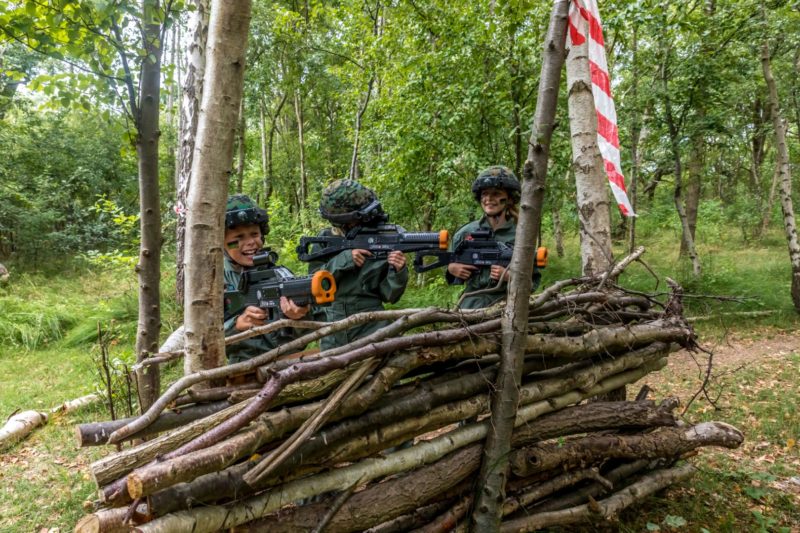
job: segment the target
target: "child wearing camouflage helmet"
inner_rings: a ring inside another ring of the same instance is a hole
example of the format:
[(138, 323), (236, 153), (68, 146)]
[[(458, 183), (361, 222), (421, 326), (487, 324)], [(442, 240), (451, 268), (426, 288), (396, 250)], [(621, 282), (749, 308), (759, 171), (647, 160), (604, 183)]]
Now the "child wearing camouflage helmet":
[[(239, 194), (229, 197), (226, 208), (224, 250), (224, 278), (225, 290), (236, 290), (240, 287), (241, 278), (245, 270), (253, 266), (253, 256), (263, 248), (263, 239), (269, 233), (268, 216), (266, 211), (258, 207), (248, 196)], [(250, 359), (298, 337), (302, 332), (289, 328), (284, 328), (278, 331), (254, 337), (226, 347), (227, 356), (230, 363), (236, 363)], [(243, 312), (224, 321), (225, 337), (265, 324), (266, 311), (255, 306), (248, 306)], [(281, 310), (285, 316), (291, 319), (301, 319), (309, 310), (308, 306), (300, 307), (283, 296), (280, 303)]]
[[(473, 183), (471, 189), (474, 197), (481, 207), (483, 213), (482, 217), (463, 226), (457, 230), (450, 245), (451, 251), (455, 249), (476, 230), (493, 230), (495, 240), (514, 246), (518, 214), (518, 207), (521, 189), (519, 181), (512, 171), (504, 166), (492, 166), (481, 171)], [(509, 273), (505, 267), (498, 265), (480, 268), (476, 266), (459, 263), (450, 263), (445, 273), (448, 284), (455, 284), (457, 280), (462, 280), (465, 285), (464, 296), (460, 302), (459, 309), (474, 309), (487, 307), (505, 298)], [(538, 272), (533, 273), (533, 289), (537, 288), (540, 277)]]
[[(405, 291), (409, 276), (404, 253), (395, 250), (389, 253), (386, 259), (374, 258), (369, 251), (361, 249), (343, 251), (326, 261), (316, 261), (309, 263), (309, 275), (321, 269), (329, 270), (335, 278), (337, 287), (336, 300), (329, 306), (317, 309), (314, 314), (323, 315), (326, 322), (334, 322), (360, 312), (383, 310), (383, 302), (396, 303)], [(340, 236), (356, 226), (369, 226), (385, 221), (386, 217), (374, 191), (353, 180), (337, 180), (329, 185), (323, 192), (319, 210), (322, 217), (331, 223), (332, 227), (321, 231), (319, 236)], [(357, 326), (324, 338), (320, 341), (320, 348), (324, 350), (343, 345), (365, 336), (385, 326), (385, 321)], [(312, 246), (312, 253), (319, 249)]]

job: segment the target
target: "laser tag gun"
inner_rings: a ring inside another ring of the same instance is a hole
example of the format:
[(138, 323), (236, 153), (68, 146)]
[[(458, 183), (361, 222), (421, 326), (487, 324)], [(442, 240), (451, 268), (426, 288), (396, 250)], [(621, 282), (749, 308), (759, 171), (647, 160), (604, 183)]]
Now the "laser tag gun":
[[(505, 243), (495, 240), (493, 230), (476, 230), (468, 235), (453, 252), (418, 252), (414, 260), (414, 267), (417, 272), (423, 272), (453, 263), (460, 263), (480, 267), (488, 267), (495, 265), (506, 267), (510, 264), (513, 253), (513, 247)], [(546, 268), (548, 251), (546, 247), (538, 247), (536, 253), (533, 271)], [(425, 263), (425, 257), (436, 257), (436, 261)], [(452, 284), (463, 284), (464, 280), (456, 278)]]
[(274, 264), (278, 258), (277, 254), (266, 247), (253, 257), (254, 266), (243, 273), (238, 290), (229, 290), (224, 292), (225, 306), (225, 320), (240, 314), (247, 306), (256, 306), (267, 311), (266, 323), (283, 318), (280, 306), (280, 298), (284, 295), (300, 307), (312, 304), (321, 305), (333, 302), (335, 298), (336, 284), (333, 276), (328, 270), (321, 270), (309, 276), (295, 276), (288, 268)]
[[(376, 258), (386, 258), (391, 251), (398, 250), (402, 252), (424, 252), (443, 251), (447, 250), (449, 242), (449, 233), (445, 230), (437, 232), (408, 232), (400, 226), (392, 224), (380, 224), (373, 226), (358, 226), (350, 230), (343, 236), (331, 236), (301, 237), (299, 245), (296, 249), (300, 260), (305, 262), (321, 260), (325, 260), (345, 250), (360, 249), (368, 250)], [(311, 251), (311, 245), (317, 245), (316, 249)]]

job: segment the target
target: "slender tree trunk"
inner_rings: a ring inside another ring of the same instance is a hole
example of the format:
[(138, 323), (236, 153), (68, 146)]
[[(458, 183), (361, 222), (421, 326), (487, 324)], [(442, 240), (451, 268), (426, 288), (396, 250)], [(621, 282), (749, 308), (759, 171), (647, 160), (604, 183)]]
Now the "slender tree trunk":
[[(146, 0), (142, 6), (142, 25), (143, 39), (147, 57), (143, 59), (140, 83), (140, 99), (138, 108), (137, 141), (137, 152), (139, 164), (140, 213), (141, 238), (139, 260), (137, 267), (139, 283), (139, 315), (135, 351), (138, 363), (144, 360), (148, 353), (157, 352), (160, 327), (160, 286), (161, 218), (159, 192), (159, 162), (158, 158), (159, 138), (160, 74), (162, 50), (160, 39), (161, 26), (158, 22), (159, 0)], [(140, 409), (146, 410), (160, 394), (158, 369), (146, 367), (137, 373)]]
[(507, 305), (502, 318), (502, 342), (501, 361), (491, 403), (491, 422), (485, 445), (475, 498), (475, 504), (471, 519), (470, 530), (478, 532), (498, 531), (499, 527), (508, 469), (508, 457), (519, 395), (528, 316), (528, 302), (531, 286), (531, 277), (537, 237), (540, 229), (550, 143), (553, 131), (561, 76), (565, 55), (564, 49), (567, 21), (568, 0), (557, 0), (554, 4), (544, 48), (538, 95), (527, 160), (524, 169), (519, 223), (517, 229), (517, 238), (511, 265), (511, 277)]
[(187, 52), (185, 79), (182, 88), (180, 120), (178, 168), (176, 190), (176, 208), (177, 216), (176, 235), (176, 294), (179, 302), (184, 302), (184, 274), (186, 211), (187, 199), (190, 183), (195, 140), (202, 96), (206, 57), (206, 44), (208, 33), (208, 20), (210, 8), (209, 0), (190, 0), (195, 9), (190, 12), (189, 30), (192, 36)]
[(560, 217), (560, 212), (558, 208), (555, 208), (551, 210), (553, 225), (553, 235), (556, 247), (556, 253), (559, 258), (563, 258), (565, 253), (564, 246), (563, 228)]
[[(794, 104), (795, 117), (797, 133), (797, 136), (800, 140), (800, 90), (797, 83), (793, 84), (792, 93)], [(800, 45), (796, 45), (793, 65), (794, 79), (797, 79), (800, 74)]]
[(298, 88), (294, 94), (294, 105), (297, 122), (299, 149), (300, 181), (300, 187), (298, 207), (305, 207), (307, 202), (307, 180), (305, 160), (304, 132), (302, 98)]
[(263, 96), (259, 95), (258, 99), (259, 107), (259, 131), (260, 137), (261, 167), (263, 183), (264, 195), (263, 205), (268, 209), (270, 197), (271, 177), (268, 174), (269, 167), (268, 156), (268, 151), (266, 137), (265, 106)]
[(245, 105), (244, 96), (241, 100), (239, 111), (239, 122), (237, 130), (238, 158), (237, 169), (236, 174), (237, 178), (236, 187), (236, 191), (241, 194), (243, 191), (243, 184), (246, 150), (246, 146), (245, 142), (246, 138), (246, 126)]
[(675, 181), (674, 196), (674, 204), (682, 225), (682, 231), (683, 239), (686, 243), (687, 252), (692, 262), (694, 276), (700, 276), (701, 268), (693, 237), (689, 228), (688, 221), (684, 208), (684, 204), (682, 196), (682, 168), (678, 134), (678, 130), (674, 120), (669, 93), (668, 80), (669, 74), (668, 67), (670, 51), (668, 46), (665, 51), (665, 57), (661, 67), (661, 78), (662, 82), (665, 114), (669, 132), (674, 164), (674, 177)]
[(349, 176), (351, 180), (359, 180), (359, 171), (358, 156), (360, 137), (360, 133), (363, 116), (367, 109), (370, 100), (375, 79), (374, 74), (369, 81), (363, 104), (360, 107), (356, 115), (354, 130), (353, 153), (352, 155)]
[(780, 181), (780, 192), (784, 223), (792, 271), (791, 298), (796, 311), (800, 312), (800, 243), (798, 239), (792, 199), (792, 189), (789, 154), (786, 138), (786, 125), (781, 116), (777, 87), (771, 70), (769, 45), (766, 39), (762, 45), (761, 61), (765, 80), (769, 93), (769, 104), (775, 135), (776, 157), (776, 164), (779, 169)]
[[(638, 212), (637, 200), (638, 184), (638, 174), (640, 162), (638, 149), (639, 141), (639, 137), (642, 129), (641, 124), (638, 97), (639, 76), (638, 61), (638, 25), (634, 25), (632, 41), (632, 78), (631, 99), (634, 103), (632, 116), (631, 129), (631, 150), (632, 164), (631, 168), (629, 192), (630, 200), (634, 213)], [(630, 217), (628, 230), (629, 248), (629, 253), (633, 253), (636, 247), (636, 217)], [(626, 216), (623, 220), (627, 220)]]
[(270, 128), (265, 141), (264, 104), (263, 99), (260, 100), (261, 116), (262, 146), (262, 166), (264, 173), (264, 186), (265, 200), (264, 205), (268, 206), (270, 198), (274, 189), (274, 174), (273, 155), (274, 139), (281, 111), (288, 97), (288, 92), (284, 92), (275, 110), (270, 117)]
[[(573, 155), (572, 164), (576, 183), (582, 268), (584, 275), (594, 275), (608, 270), (613, 261), (611, 242), (610, 215), (607, 179), (603, 160), (597, 144), (597, 120), (591, 88), (591, 77), (588, 58), (588, 37), (583, 44), (572, 47), (568, 52), (566, 63), (570, 128)], [(582, 18), (579, 23), (586, 24)], [(589, 35), (588, 29), (584, 34)]]
[(224, 210), (233, 156), (233, 150), (240, 99), (242, 98), (245, 55), (250, 18), (251, 2), (247, 0), (236, 2), (214, 0), (211, 5), (204, 88), (192, 169), (192, 186), (188, 195), (186, 288), (185, 301), (185, 323), (186, 351), (184, 369), (186, 374), (224, 365), (225, 359), (222, 311)]
[(760, 236), (764, 235), (768, 229), (770, 222), (779, 180), (781, 176), (781, 167), (777, 164), (774, 169), (773, 176), (771, 182), (766, 205), (763, 209), (763, 215), (760, 230)]
[[(690, 143), (691, 147), (687, 169), (687, 183), (685, 191), (685, 206), (688, 230), (692, 241), (696, 242), (696, 235), (697, 217), (701, 192), (701, 183), (704, 166), (705, 141), (701, 131), (692, 136)], [(688, 253), (687, 240), (683, 239), (681, 245), (681, 255), (685, 255)], [(705, 110), (701, 108), (697, 110), (697, 114), (701, 117), (705, 114)]]

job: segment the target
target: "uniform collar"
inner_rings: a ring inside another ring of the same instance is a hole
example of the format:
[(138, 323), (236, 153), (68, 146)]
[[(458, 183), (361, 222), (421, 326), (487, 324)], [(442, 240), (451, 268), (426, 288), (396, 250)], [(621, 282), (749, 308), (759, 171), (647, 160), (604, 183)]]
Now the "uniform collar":
[(507, 219), (505, 223), (496, 229), (494, 229), (488, 220), (488, 217), (484, 214), (479, 221), (479, 226), (483, 229), (489, 229), (495, 231), (499, 231), (512, 228), (512, 220)]
[(228, 255), (226, 251), (224, 254), (225, 267), (231, 270), (240, 274), (246, 269), (241, 265), (232, 260)]

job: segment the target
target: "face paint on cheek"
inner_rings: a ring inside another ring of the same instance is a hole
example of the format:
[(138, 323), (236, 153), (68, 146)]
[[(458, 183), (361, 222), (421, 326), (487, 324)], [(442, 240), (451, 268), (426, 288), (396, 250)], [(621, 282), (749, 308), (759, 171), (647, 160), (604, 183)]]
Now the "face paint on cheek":
[(236, 241), (231, 241), (226, 243), (226, 247), (229, 251), (230, 250), (238, 249), (239, 245), (239, 240), (234, 240)]

